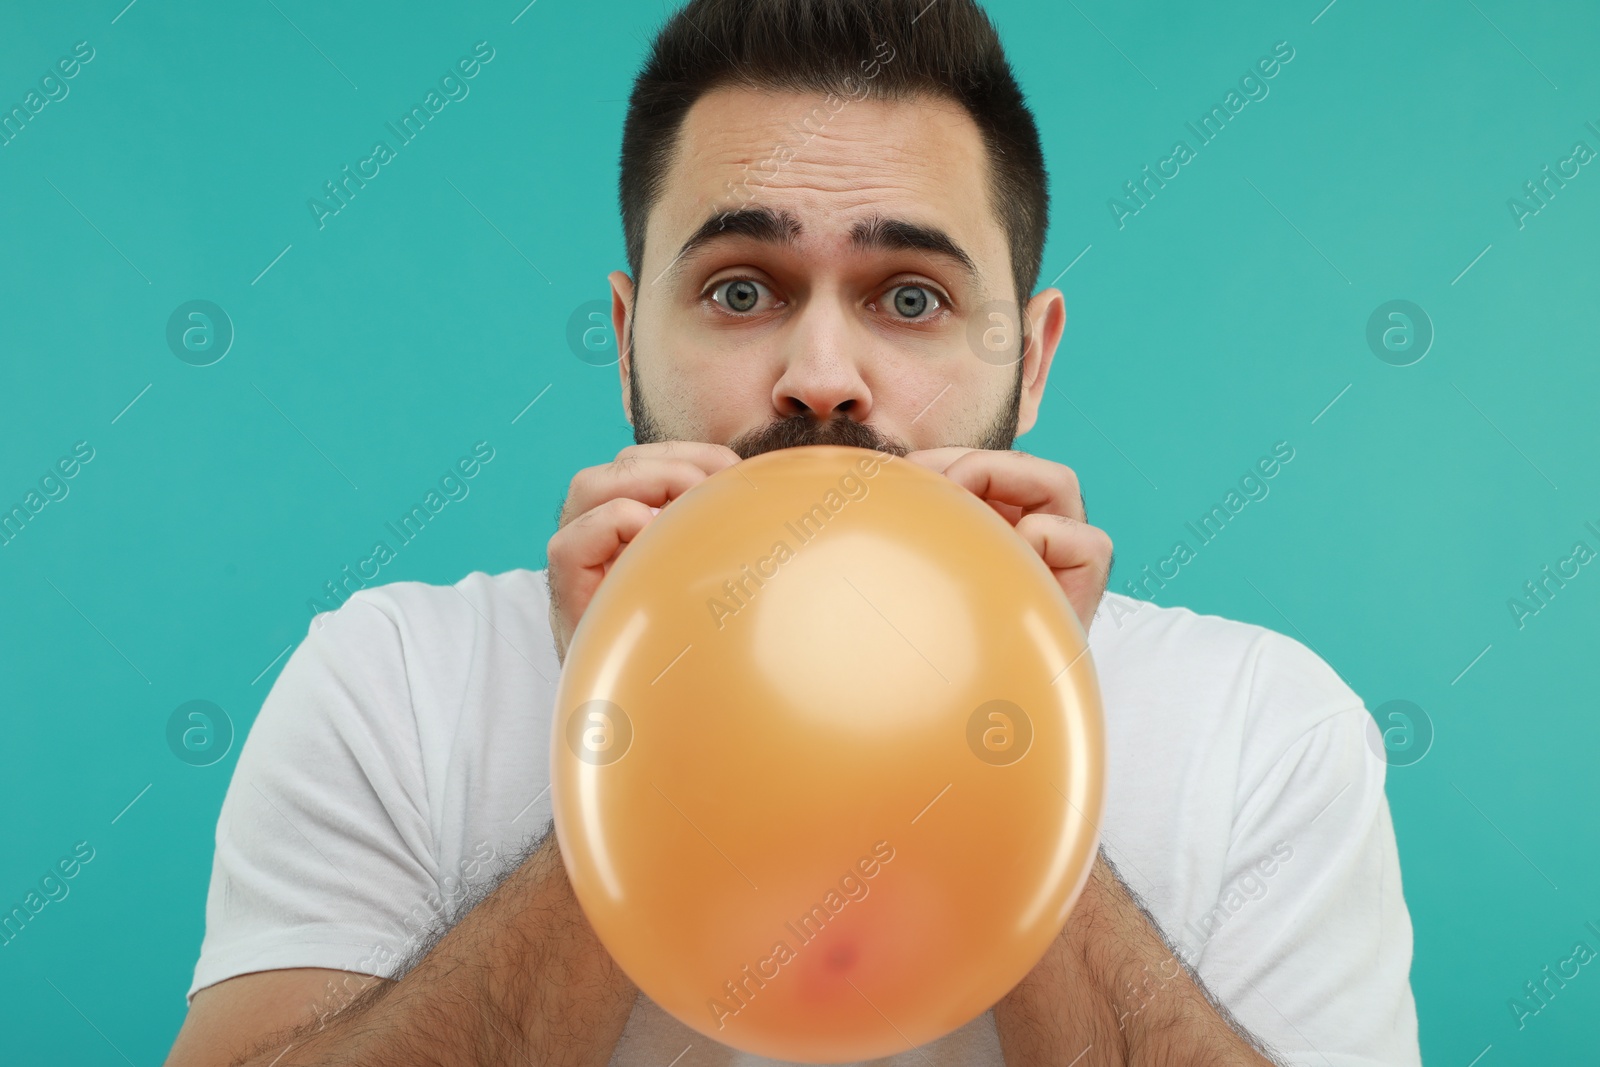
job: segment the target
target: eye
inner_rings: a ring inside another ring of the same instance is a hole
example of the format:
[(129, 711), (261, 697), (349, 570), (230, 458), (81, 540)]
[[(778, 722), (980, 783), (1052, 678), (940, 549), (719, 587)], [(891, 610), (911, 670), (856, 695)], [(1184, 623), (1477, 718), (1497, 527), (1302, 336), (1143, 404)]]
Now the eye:
[(891, 302), (896, 312), (905, 319), (917, 319), (929, 317), (933, 311), (945, 306), (939, 293), (930, 287), (915, 283), (905, 283), (893, 287), (889, 291), (892, 295)]
[(731, 278), (718, 283), (712, 287), (707, 294), (713, 301), (736, 313), (745, 314), (755, 309), (760, 299), (760, 294), (767, 288), (760, 283), (747, 278)]

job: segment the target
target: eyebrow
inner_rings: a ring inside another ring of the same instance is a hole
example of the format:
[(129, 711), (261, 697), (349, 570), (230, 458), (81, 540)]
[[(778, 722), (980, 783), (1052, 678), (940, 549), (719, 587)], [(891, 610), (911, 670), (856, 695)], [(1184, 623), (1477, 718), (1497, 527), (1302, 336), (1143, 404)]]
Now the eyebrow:
[[(855, 222), (850, 231), (851, 248), (858, 251), (918, 251), (945, 258), (960, 267), (973, 288), (983, 289), (983, 278), (972, 257), (941, 228), (877, 215)], [(801, 224), (789, 211), (754, 207), (716, 213), (706, 219), (685, 242), (672, 263), (657, 280), (719, 240), (741, 237), (782, 247), (794, 247), (804, 233)]]

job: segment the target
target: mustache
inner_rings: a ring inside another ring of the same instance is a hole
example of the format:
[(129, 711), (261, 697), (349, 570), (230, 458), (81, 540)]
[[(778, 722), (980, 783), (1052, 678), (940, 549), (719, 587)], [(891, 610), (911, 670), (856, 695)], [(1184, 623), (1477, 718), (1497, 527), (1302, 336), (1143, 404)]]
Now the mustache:
[(781, 419), (742, 434), (727, 445), (742, 459), (785, 448), (813, 445), (840, 445), (871, 449), (903, 458), (911, 450), (905, 444), (883, 435), (876, 428), (847, 418), (835, 417), (822, 422), (803, 414)]

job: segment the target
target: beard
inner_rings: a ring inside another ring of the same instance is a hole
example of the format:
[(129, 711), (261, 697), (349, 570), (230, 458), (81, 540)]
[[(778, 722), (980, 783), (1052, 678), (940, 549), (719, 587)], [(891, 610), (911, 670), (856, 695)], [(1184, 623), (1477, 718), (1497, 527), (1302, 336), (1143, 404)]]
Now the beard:
[[(806, 413), (780, 418), (739, 435), (726, 445), (743, 459), (784, 448), (812, 445), (841, 445), (871, 449), (901, 457), (913, 450), (903, 442), (880, 433), (876, 428), (843, 415), (820, 420)], [(1006, 451), (1011, 449), (1016, 438), (1024, 361), (1019, 357), (1010, 397), (976, 442), (951, 441), (942, 444), (981, 449)], [(654, 443), (673, 439), (651, 413), (640, 388), (637, 362), (638, 352), (635, 347), (633, 365), (630, 369), (629, 388), (635, 444)]]

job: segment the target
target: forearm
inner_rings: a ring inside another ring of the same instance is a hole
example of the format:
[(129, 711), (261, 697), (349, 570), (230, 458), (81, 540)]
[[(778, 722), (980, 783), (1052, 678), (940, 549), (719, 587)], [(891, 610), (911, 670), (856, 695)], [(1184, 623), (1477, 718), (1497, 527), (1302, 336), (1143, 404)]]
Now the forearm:
[(309, 1032), (280, 1039), (237, 1067), (319, 1067), (368, 1064), (389, 1067), (475, 1067), (479, 1065), (536, 1063), (543, 1067), (601, 1067), (608, 1062), (632, 1008), (637, 991), (596, 938), (571, 889), (553, 832), (530, 856), (397, 981), (382, 983)]
[(1035, 969), (993, 1009), (1003, 1055), (1008, 1067), (1122, 1067), (1158, 1067), (1219, 1064), (1274, 1067), (1252, 1037), (1219, 1005), (1213, 1003), (1197, 979), (1164, 940), (1152, 921), (1101, 855), (1065, 927)]

